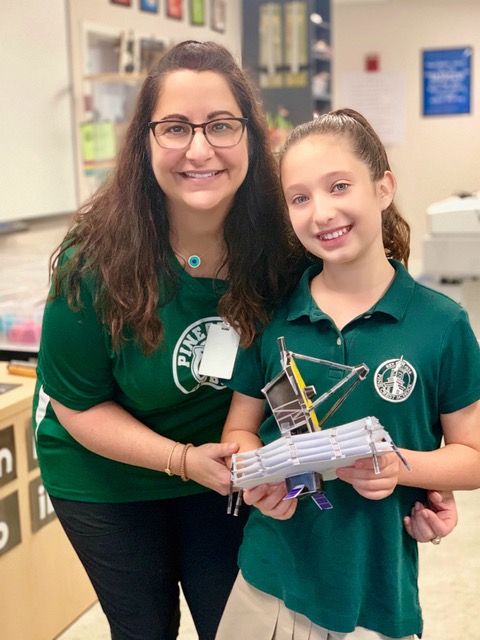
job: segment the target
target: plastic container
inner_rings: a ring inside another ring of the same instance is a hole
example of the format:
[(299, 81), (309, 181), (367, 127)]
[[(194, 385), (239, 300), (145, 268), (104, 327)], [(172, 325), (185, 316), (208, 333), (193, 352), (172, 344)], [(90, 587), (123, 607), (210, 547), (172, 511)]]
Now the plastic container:
[(10, 298), (4, 294), (0, 296), (0, 350), (38, 351), (40, 342), (42, 321), (45, 304), (45, 298), (40, 298), (36, 296), (18, 300), (18, 291), (16, 296)]

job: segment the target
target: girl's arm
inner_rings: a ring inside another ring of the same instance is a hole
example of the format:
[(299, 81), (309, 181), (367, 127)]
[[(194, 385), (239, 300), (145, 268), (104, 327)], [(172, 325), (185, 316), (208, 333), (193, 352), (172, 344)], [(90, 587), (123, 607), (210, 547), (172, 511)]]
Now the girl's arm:
[[(183, 445), (160, 435), (136, 419), (118, 404), (112, 401), (103, 402), (84, 411), (73, 410), (51, 398), (52, 406), (59, 421), (72, 437), (88, 449), (104, 457), (124, 463), (163, 472), (168, 468), (176, 475), (180, 475), (183, 449)], [(220, 444), (213, 443), (188, 448), (185, 459), (185, 470), (187, 477), (223, 495), (228, 495), (230, 482), (230, 473), (224, 458), (233, 454), (237, 449), (236, 444), (226, 443)]]
[(228, 415), (224, 427), (221, 440), (223, 442), (236, 442), (239, 446), (238, 452), (249, 451), (259, 448), (263, 444), (258, 435), (259, 429), (264, 418), (264, 408), (265, 400), (251, 397), (235, 391), (233, 395)]
[[(264, 416), (264, 400), (250, 397), (235, 391), (222, 435), (222, 442), (234, 442), (238, 444), (238, 451), (250, 451), (262, 446), (258, 432)], [(453, 529), (457, 521), (455, 501), (452, 494), (443, 494), (444, 505), (439, 506), (442, 501), (440, 493), (429, 495), (431, 503), (422, 515), (416, 515), (420, 508), (416, 508), (415, 515), (407, 516), (406, 528), (410, 535), (420, 541), (430, 540), (438, 535), (445, 536)], [(244, 491), (244, 501), (248, 504), (253, 505), (266, 515), (279, 519), (289, 519), (296, 510), (298, 500), (282, 501), (286, 493), (285, 483), (263, 484), (253, 489)], [(391, 467), (397, 469), (398, 457), (395, 453), (380, 457), (382, 472), (380, 479), (374, 475), (373, 469), (363, 470), (363, 474), (368, 473), (368, 479), (360, 479), (360, 484), (371, 482), (369, 497), (384, 497), (393, 491), (395, 483), (389, 479), (390, 473)]]
[(433, 490), (472, 490), (480, 487), (480, 400), (460, 410), (440, 416), (446, 445), (434, 451), (421, 451), (401, 449), (412, 470), (407, 470), (404, 465), (395, 460), (396, 456), (392, 453), (381, 456), (380, 460), (386, 459), (380, 475), (374, 475), (372, 461), (368, 459), (357, 460), (354, 465), (337, 469), (338, 477), (351, 484), (363, 496), (372, 499), (380, 499), (392, 492), (397, 484)]
[(444, 436), (445, 446), (433, 451), (427, 452), (401, 449), (411, 467), (411, 473), (401, 467), (399, 473), (399, 484), (427, 489), (447, 490), (470, 490), (480, 488), (480, 400), (466, 407), (452, 413), (441, 415), (441, 422)]

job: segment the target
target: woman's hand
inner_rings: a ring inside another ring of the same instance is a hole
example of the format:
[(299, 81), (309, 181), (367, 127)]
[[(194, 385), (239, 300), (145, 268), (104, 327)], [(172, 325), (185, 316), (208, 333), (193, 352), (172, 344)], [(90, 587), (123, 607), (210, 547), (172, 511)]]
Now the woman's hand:
[[(185, 473), (187, 477), (206, 487), (210, 488), (222, 495), (228, 495), (230, 488), (230, 471), (227, 461), (233, 453), (238, 452), (238, 445), (235, 443), (209, 443), (202, 445), (189, 448), (186, 453), (185, 462)], [(179, 473), (178, 457), (174, 472)], [(181, 453), (183, 447), (178, 447)]]
[(283, 500), (287, 492), (285, 481), (277, 484), (263, 484), (249, 490), (243, 491), (243, 499), (246, 504), (256, 506), (264, 515), (281, 520), (286, 520), (292, 517), (296, 510), (298, 501), (297, 499)]
[(455, 499), (453, 493), (449, 491), (429, 491), (427, 505), (422, 504), (417, 502), (413, 507), (410, 516), (404, 517), (404, 524), (405, 528), (411, 537), (415, 538), (419, 542), (428, 542), (433, 540), (438, 537), (442, 538), (448, 535), (455, 527), (458, 521), (458, 516)]
[(376, 474), (374, 470), (373, 458), (367, 458), (356, 460), (353, 466), (338, 468), (336, 473), (340, 479), (352, 485), (355, 490), (361, 495), (366, 498), (374, 500), (380, 500), (390, 495), (394, 490), (398, 482), (398, 478), (400, 467), (400, 461), (396, 453), (388, 453), (377, 457), (380, 473)]

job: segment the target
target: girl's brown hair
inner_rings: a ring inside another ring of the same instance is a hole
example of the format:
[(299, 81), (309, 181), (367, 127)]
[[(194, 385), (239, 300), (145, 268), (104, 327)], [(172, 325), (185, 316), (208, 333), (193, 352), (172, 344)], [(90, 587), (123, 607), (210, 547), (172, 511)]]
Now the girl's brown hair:
[[(280, 162), (290, 148), (299, 141), (314, 135), (328, 135), (343, 136), (349, 140), (355, 153), (359, 159), (367, 165), (373, 182), (380, 180), (384, 175), (385, 171), (391, 171), (386, 151), (379, 137), (367, 120), (359, 113), (352, 109), (345, 108), (322, 115), (311, 121), (296, 127), (287, 140), (280, 154)], [(407, 266), (410, 252), (410, 228), (406, 220), (402, 217), (393, 201), (382, 215), (383, 227), (383, 242), (387, 258), (397, 259)]]
[(259, 326), (267, 322), (273, 308), (295, 280), (295, 272), (289, 261), (293, 258), (291, 237), (278, 178), (278, 167), (272, 151), (262, 106), (253, 84), (225, 47), (213, 42), (186, 41), (175, 46), (152, 68), (144, 82), (138, 98), (135, 112), (126, 136), (126, 141), (118, 156), (116, 168), (102, 186), (76, 213), (73, 224), (64, 241), (52, 256), (51, 264), (54, 286), (52, 296), (66, 295), (71, 308), (80, 308), (80, 282), (85, 273), (92, 274), (97, 284), (96, 308), (101, 320), (109, 330), (114, 348), (118, 350), (132, 331), (146, 355), (152, 353), (162, 342), (164, 331), (158, 308), (174, 296), (178, 281), (172, 269), (165, 195), (157, 183), (151, 167), (148, 126), (166, 75), (177, 70), (212, 71), (224, 76), (247, 122), (249, 160), (248, 174), (237, 193), (224, 225), (229, 287), (219, 302), (218, 312), (230, 322), (238, 323), (244, 346), (253, 341)]

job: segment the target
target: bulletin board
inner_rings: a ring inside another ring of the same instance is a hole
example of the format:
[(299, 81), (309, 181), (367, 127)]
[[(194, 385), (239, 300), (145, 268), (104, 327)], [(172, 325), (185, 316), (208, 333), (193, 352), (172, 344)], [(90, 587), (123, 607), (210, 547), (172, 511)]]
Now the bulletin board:
[(472, 51), (471, 47), (431, 50), (423, 50), (423, 116), (467, 114), (471, 113), (471, 79)]

